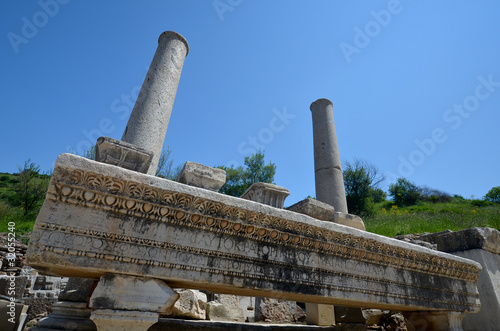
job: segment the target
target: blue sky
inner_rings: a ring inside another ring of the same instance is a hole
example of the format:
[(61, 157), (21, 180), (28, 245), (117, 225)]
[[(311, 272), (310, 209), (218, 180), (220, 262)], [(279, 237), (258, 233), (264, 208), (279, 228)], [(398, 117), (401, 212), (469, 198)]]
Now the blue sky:
[(264, 148), (266, 157), (277, 165), (276, 183), (292, 191), (284, 205), (290, 205), (310, 195), (315, 196), (311, 103), (320, 97), (332, 100), (341, 158), (347, 162), (356, 158), (370, 161), (389, 177), (384, 188), (398, 177), (405, 177), (416, 183), (467, 197), (481, 198), (490, 188), (500, 185), (499, 165), (500, 117), (500, 3), (493, 1), (280, 1), (223, 0), (193, 1), (110, 1), (43, 0), (5, 2), (0, 17), (1, 53), (0, 104), (2, 115), (0, 172), (13, 172), (29, 158), (46, 170), (52, 168), (58, 155), (71, 149), (80, 154), (101, 135), (120, 139), (137, 94), (156, 49), (158, 36), (165, 30), (177, 31), (187, 39), (191, 49), (185, 62), (165, 141), (176, 164), (193, 161), (211, 166), (239, 164), (258, 147)]

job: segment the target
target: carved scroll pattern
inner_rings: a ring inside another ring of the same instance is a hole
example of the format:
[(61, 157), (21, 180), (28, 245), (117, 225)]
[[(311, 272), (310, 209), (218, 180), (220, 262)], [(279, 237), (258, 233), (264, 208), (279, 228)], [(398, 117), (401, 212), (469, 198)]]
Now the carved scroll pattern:
[(435, 275), (471, 282), (477, 281), (480, 270), (473, 265), (443, 258), (422, 252), (375, 241), (350, 234), (338, 232), (253, 211), (240, 208), (182, 193), (164, 190), (159, 188), (95, 173), (58, 166), (57, 170), (49, 188), (48, 198), (89, 207), (103, 209), (122, 214), (180, 225), (259, 241), (283, 246), (296, 247), (301, 249), (340, 257), (353, 260)]

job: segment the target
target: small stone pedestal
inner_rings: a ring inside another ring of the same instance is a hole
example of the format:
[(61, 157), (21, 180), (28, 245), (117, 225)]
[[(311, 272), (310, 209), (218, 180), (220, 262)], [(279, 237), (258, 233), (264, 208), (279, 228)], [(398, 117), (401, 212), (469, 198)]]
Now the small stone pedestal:
[(137, 331), (146, 330), (158, 321), (160, 313), (168, 313), (172, 308), (179, 297), (180, 296), (161, 280), (148, 278), (122, 275), (106, 274), (100, 280), (90, 299), (90, 306), (94, 309), (90, 317), (96, 325), (98, 331), (137, 330)]
[(69, 278), (65, 290), (59, 294), (58, 301), (53, 304), (52, 309), (52, 313), (39, 321), (36, 327), (30, 328), (30, 331), (45, 331), (64, 330), (68, 331), (72, 330), (77, 331), (96, 331), (95, 323), (90, 320), (91, 310), (87, 306), (87, 301), (93, 285), (93, 280), (81, 278)]

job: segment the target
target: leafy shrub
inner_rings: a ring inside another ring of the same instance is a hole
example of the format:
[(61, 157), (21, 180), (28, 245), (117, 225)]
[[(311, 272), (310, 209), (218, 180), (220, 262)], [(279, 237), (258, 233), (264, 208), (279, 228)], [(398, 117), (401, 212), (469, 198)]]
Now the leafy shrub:
[(396, 205), (401, 206), (405, 206), (414, 205), (421, 196), (419, 188), (416, 185), (404, 178), (398, 178), (396, 183), (389, 186), (389, 194), (392, 198)]
[(386, 191), (385, 193), (381, 188), (371, 189), (371, 193), (373, 200), (373, 202), (376, 203), (382, 202), (386, 200), (387, 196)]
[(426, 186), (422, 186), (424, 187), (420, 187), (420, 191), (421, 195), (419, 199), (419, 200), (433, 202), (431, 203), (446, 202), (451, 202), (452, 200), (452, 196), (447, 193), (436, 189), (430, 188)]
[(474, 206), (479, 207), (491, 206), (495, 204), (494, 203), (490, 201), (482, 200), (471, 200), (471, 204)]
[(486, 200), (495, 203), (500, 203), (500, 186), (496, 186), (498, 187), (494, 187), (488, 191), (484, 198)]

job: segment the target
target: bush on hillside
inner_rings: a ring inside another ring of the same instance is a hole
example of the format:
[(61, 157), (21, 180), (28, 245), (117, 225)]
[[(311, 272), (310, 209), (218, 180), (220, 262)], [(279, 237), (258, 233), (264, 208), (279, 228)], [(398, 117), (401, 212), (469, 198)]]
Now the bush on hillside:
[(389, 186), (389, 194), (392, 198), (396, 205), (401, 206), (407, 206), (416, 204), (421, 195), (419, 188), (415, 184), (404, 178), (398, 178), (396, 183)]
[(488, 193), (484, 196), (484, 200), (489, 201), (495, 203), (500, 203), (500, 186), (496, 186), (498, 187), (494, 187), (488, 191)]

